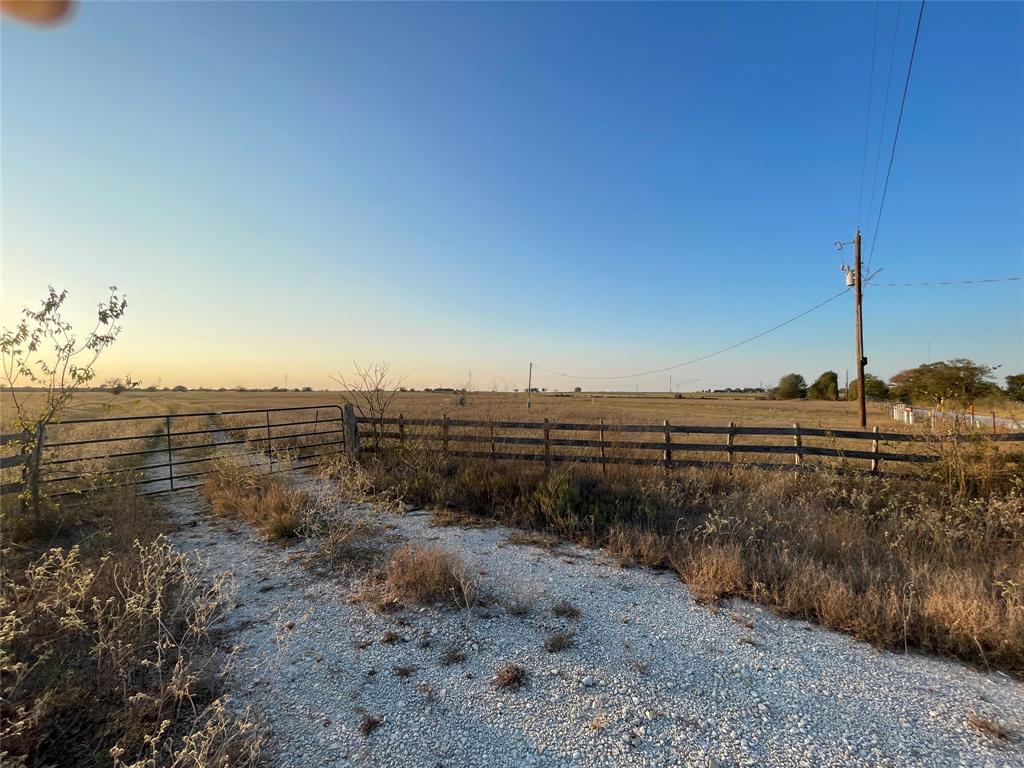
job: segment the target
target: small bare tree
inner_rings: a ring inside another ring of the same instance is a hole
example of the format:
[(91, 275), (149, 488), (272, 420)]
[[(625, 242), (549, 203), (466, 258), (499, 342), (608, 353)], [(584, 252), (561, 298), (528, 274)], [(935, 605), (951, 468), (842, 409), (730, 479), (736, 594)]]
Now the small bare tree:
[(389, 363), (371, 363), (364, 367), (353, 361), (355, 373), (347, 378), (340, 372), (329, 378), (341, 385), (347, 396), (346, 400), (351, 403), (361, 418), (366, 419), (370, 422), (376, 448), (381, 447), (384, 428), (383, 422), (406, 377), (391, 379)]
[[(124, 314), (128, 302), (112, 285), (108, 299), (98, 305), (96, 323), (84, 338), (80, 338), (61, 313), (68, 291), (58, 292), (51, 286), (39, 309), (23, 308), (21, 321), (12, 329), (4, 328), (0, 336), (0, 363), (3, 387), (9, 394), (14, 413), (13, 425), (29, 435), (22, 449), (30, 457), (23, 472), (26, 487), (22, 497), (37, 515), (40, 510), (39, 466), (42, 436), (46, 426), (57, 421), (75, 392), (90, 383), (96, 375), (95, 364), (99, 357), (117, 338), (122, 328), (116, 324)], [(129, 375), (122, 382), (132, 383)]]

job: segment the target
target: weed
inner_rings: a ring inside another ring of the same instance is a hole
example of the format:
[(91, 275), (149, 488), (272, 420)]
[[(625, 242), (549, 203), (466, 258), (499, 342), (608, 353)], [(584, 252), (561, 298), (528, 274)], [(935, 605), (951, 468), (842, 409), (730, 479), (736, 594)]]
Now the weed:
[(552, 605), (551, 612), (555, 617), (577, 620), (581, 617), (581, 612), (572, 602), (565, 598), (561, 598)]
[(232, 601), (227, 576), (205, 581), (201, 566), (171, 548), (164, 536), (146, 537), (154, 528), (138, 527), (141, 540), (130, 541), (119, 528), (118, 512), (130, 518), (145, 513), (146, 507), (129, 494), (106, 497), (115, 506), (82, 511), (63, 517), (65, 546), (55, 547), (3, 574), (0, 603), (4, 621), (0, 627), (0, 676), (3, 680), (0, 734), (8, 759), (39, 765), (91, 765), (98, 754), (110, 754), (114, 766), (154, 767), (175, 753), (178, 765), (256, 765), (262, 741), (260, 728), (221, 695), (217, 650), (209, 631), (226, 614)]
[(497, 689), (502, 689), (517, 690), (526, 684), (528, 677), (528, 673), (526, 669), (518, 664), (509, 663), (502, 666), (497, 672), (492, 681), (492, 686)]
[(545, 638), (544, 645), (545, 650), (549, 653), (556, 653), (567, 649), (572, 646), (574, 638), (574, 633), (565, 631), (556, 631), (551, 633)]
[(215, 514), (243, 520), (254, 526), (270, 539), (289, 539), (297, 536), (308, 500), (307, 495), (289, 486), (281, 479), (260, 473), (257, 469), (234, 460), (219, 460), (200, 488), (210, 502)]
[(459, 663), (463, 663), (466, 659), (465, 653), (457, 646), (453, 644), (446, 647), (442, 653), (440, 659), (440, 663), (444, 666), (450, 666)]
[(406, 545), (392, 553), (384, 567), (365, 582), (355, 599), (374, 603), (381, 606), (410, 603), (449, 602), (459, 607), (472, 608), (478, 598), (477, 580), (466, 567), (457, 555), (435, 548), (413, 545)]
[(1012, 740), (1015, 736), (1014, 732), (998, 720), (984, 716), (978, 713), (970, 713), (967, 717), (967, 722), (978, 731), (1004, 741)]
[(362, 736), (367, 737), (383, 724), (383, 719), (374, 715), (368, 715), (370, 714), (364, 716), (359, 725), (359, 730)]

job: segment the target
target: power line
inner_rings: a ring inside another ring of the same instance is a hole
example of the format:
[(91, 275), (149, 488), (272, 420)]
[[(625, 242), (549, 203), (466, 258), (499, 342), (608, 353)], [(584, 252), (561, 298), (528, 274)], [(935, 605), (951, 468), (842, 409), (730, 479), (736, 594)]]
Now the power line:
[(882, 147), (884, 142), (885, 128), (887, 122), (889, 97), (895, 60), (895, 53), (898, 37), (901, 14), (902, 3), (897, 2), (895, 24), (890, 52), (885, 94), (882, 107), (882, 118), (879, 132), (873, 171), (872, 175), (871, 192), (867, 214), (869, 218), (874, 207), (874, 201), (877, 190), (877, 180)]
[(908, 287), (931, 286), (948, 286), (974, 284), (999, 283), (1024, 280), (1024, 276), (1011, 276), (998, 278), (958, 280), (926, 282), (888, 283), (870, 283), (874, 287)]
[(873, 38), (870, 69), (867, 111), (865, 122), (864, 139), (860, 180), (860, 188), (858, 198), (857, 229), (860, 230), (860, 225), (863, 201), (866, 165), (873, 100), (873, 88), (875, 69), (875, 61), (877, 42), (878, 19), (880, 0), (876, 0), (875, 7), (873, 29)]
[(913, 44), (909, 60), (896, 128), (894, 135), (882, 196), (880, 203), (868, 259), (868, 270), (869, 272), (877, 241), (878, 233), (885, 202), (903, 117), (920, 32), (923, 15), (925, 0), (921, 0)]
[(731, 345), (699, 357), (666, 367), (647, 371), (622, 375), (604, 376), (592, 376), (574, 375), (552, 370), (533, 363), (532, 367), (550, 374), (570, 379), (607, 381), (641, 377), (666, 372), (703, 361), (737, 348), (777, 330), (803, 317), (846, 294), (851, 289), (848, 287), (838, 293), (802, 312), (770, 328)]

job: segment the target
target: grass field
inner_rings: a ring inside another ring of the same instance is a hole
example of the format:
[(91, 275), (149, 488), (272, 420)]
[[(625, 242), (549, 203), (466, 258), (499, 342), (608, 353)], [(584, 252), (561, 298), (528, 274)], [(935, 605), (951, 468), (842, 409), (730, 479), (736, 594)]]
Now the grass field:
[[(600, 418), (614, 422), (659, 423), (666, 419), (675, 424), (698, 425), (725, 425), (731, 420), (741, 425), (790, 426), (796, 421), (805, 426), (856, 428), (856, 407), (855, 403), (818, 401), (771, 401), (748, 396), (692, 395), (676, 398), (666, 393), (644, 394), (534, 393), (532, 408), (527, 409), (527, 396), (523, 393), (477, 393), (467, 394), (413, 392), (399, 394), (391, 410), (409, 417), (439, 417), (445, 414), (453, 418), (541, 420), (545, 418), (596, 421)], [(67, 419), (311, 406), (343, 403), (341, 392), (197, 391), (182, 392), (127, 392), (117, 395), (100, 392), (84, 392), (75, 397), (65, 415)], [(869, 427), (877, 424), (884, 429), (895, 428), (888, 404), (869, 404)], [(11, 424), (12, 412), (8, 393), (4, 398), (0, 425), (6, 428)]]

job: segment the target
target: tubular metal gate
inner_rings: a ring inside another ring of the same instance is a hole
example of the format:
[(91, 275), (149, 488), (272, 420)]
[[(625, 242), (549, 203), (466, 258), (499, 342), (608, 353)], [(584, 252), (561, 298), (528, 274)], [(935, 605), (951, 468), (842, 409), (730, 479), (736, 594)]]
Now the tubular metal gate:
[[(243, 457), (252, 465), (264, 467), (267, 473), (285, 472), (315, 467), (321, 458), (343, 452), (345, 444), (342, 407), (337, 405), (312, 406), (66, 420), (49, 425), (40, 436), (38, 450), (38, 483), (48, 497), (63, 497), (99, 487), (137, 487), (143, 496), (196, 487), (213, 469), (212, 462), (222, 458)], [(32, 454), (8, 458), (3, 466), (28, 465), (28, 474), (32, 473)], [(29, 443), (28, 435), (4, 435), (4, 443)], [(22, 491), (22, 482), (3, 483), (2, 493)]]

